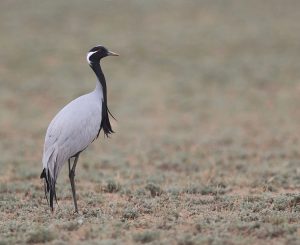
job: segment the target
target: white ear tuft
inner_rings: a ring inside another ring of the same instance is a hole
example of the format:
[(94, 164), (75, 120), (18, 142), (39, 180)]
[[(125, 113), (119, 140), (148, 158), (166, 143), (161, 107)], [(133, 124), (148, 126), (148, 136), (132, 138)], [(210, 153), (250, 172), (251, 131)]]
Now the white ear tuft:
[(88, 52), (87, 55), (87, 61), (90, 65), (91, 63), (91, 62), (89, 58), (91, 58), (89, 57), (98, 51), (93, 51), (95, 52)]

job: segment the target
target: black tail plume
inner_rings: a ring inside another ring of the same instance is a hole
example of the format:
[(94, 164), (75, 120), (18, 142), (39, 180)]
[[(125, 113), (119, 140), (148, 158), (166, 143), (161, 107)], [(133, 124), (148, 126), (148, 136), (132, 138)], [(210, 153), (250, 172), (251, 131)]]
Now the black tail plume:
[[(45, 192), (45, 196), (49, 205), (50, 205), (51, 210), (53, 213), (54, 209), (53, 200), (55, 199), (56, 203), (57, 201), (55, 186), (56, 182), (53, 177), (52, 178), (49, 169), (44, 168), (40, 176), (41, 179), (44, 178)], [(49, 202), (48, 199), (48, 193), (49, 195)]]

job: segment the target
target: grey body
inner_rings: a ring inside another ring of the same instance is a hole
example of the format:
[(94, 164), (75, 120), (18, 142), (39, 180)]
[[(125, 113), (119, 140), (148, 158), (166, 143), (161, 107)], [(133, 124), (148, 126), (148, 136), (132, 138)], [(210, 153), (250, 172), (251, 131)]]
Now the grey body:
[(98, 81), (95, 90), (72, 101), (68, 104), (54, 117), (49, 126), (45, 138), (43, 161), (43, 167), (49, 170), (53, 178), (57, 179), (59, 173), (62, 167), (67, 161), (69, 159), (85, 149), (97, 136), (100, 129), (102, 109), (102, 105), (103, 93), (101, 85)]

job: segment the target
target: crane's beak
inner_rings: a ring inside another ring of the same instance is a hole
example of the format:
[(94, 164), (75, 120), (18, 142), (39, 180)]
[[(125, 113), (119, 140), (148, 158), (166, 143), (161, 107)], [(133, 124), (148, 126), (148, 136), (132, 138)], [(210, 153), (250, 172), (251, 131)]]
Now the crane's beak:
[(118, 56), (120, 55), (111, 51), (108, 51), (107, 54), (109, 56)]

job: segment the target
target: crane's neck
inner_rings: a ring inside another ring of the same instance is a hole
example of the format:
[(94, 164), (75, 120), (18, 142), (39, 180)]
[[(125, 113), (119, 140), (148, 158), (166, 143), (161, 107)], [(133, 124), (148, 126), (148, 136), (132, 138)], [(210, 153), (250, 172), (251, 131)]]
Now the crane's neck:
[(96, 86), (96, 90), (100, 90), (101, 93), (102, 91), (103, 97), (103, 104), (104, 102), (107, 107), (107, 93), (106, 80), (101, 68), (100, 63), (91, 63), (91, 67), (95, 73), (98, 80), (98, 82)]
[(96, 91), (100, 90), (100, 97), (101, 95), (101, 91), (103, 95), (102, 100), (102, 115), (101, 119), (100, 128), (98, 132), (97, 136), (97, 138), (99, 134), (101, 129), (103, 129), (105, 135), (108, 137), (108, 135), (114, 132), (112, 129), (111, 124), (109, 118), (109, 114), (112, 116), (108, 108), (107, 101), (107, 92), (105, 76), (104, 75), (101, 68), (100, 63), (90, 63), (91, 68), (92, 68), (96, 75), (99, 82), (96, 87)]

